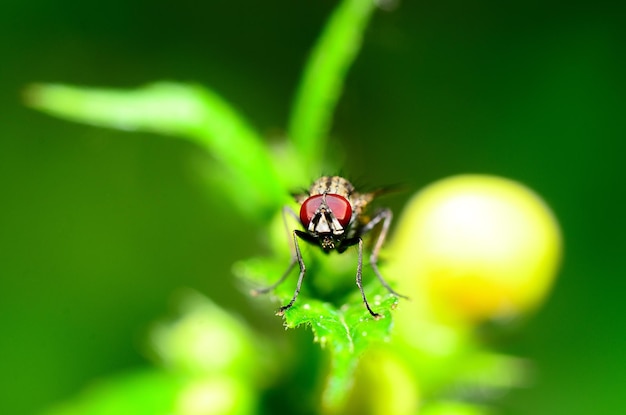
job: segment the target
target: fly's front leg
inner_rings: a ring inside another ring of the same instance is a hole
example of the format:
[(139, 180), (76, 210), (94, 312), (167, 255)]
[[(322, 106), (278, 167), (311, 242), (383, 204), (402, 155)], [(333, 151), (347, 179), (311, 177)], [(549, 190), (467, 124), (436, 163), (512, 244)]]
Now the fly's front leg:
[(295, 265), (298, 260), (295, 247), (291, 240), (289, 228), (287, 221), (287, 215), (291, 215), (297, 222), (299, 219), (294, 211), (288, 206), (284, 206), (282, 210), (282, 217), (285, 230), (290, 247), (291, 253), (291, 260), (289, 265), (287, 269), (278, 281), (271, 285), (270, 286), (253, 289), (251, 291), (251, 295), (256, 296), (260, 294), (264, 294), (270, 292), (282, 283), (289, 275), (293, 269)]
[(384, 209), (375, 215), (361, 230), (361, 235), (368, 233), (377, 225), (382, 221), (382, 228), (379, 234), (369, 259), (369, 262), (377, 277), (383, 286), (393, 295), (407, 299), (408, 297), (398, 293), (385, 281), (380, 272), (377, 265), (379, 252), (385, 240), (390, 227), (391, 222), (393, 215), (390, 209)]
[(363, 242), (361, 238), (358, 238), (358, 259), (357, 268), (356, 283), (361, 293), (364, 304), (371, 315), (376, 319), (380, 319), (382, 316), (379, 314), (374, 312), (371, 308), (368, 302), (363, 288), (362, 281), (362, 260)]
[[(280, 307), (276, 314), (277, 316), (283, 316), (286, 311), (293, 306), (294, 303), (299, 294), (306, 269), (301, 253), (298, 241), (299, 234), (297, 230), (293, 230), (293, 238), (296, 255), (296, 259), (299, 264), (300, 269), (300, 273), (298, 279), (295, 291), (293, 297), (287, 305)], [(292, 268), (293, 264), (289, 267)]]

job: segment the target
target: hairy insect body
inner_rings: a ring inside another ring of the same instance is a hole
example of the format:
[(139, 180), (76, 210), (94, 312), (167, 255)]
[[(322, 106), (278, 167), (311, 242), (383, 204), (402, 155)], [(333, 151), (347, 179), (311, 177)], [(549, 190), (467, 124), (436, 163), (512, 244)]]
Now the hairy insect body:
[[(358, 259), (356, 277), (356, 283), (360, 291), (366, 308), (374, 318), (382, 317), (373, 311), (368, 302), (362, 286), (362, 266), (363, 236), (380, 224), (381, 229), (371, 254), (369, 262), (382, 285), (393, 295), (400, 296), (385, 281), (378, 270), (377, 263), (378, 253), (386, 236), (393, 215), (389, 209), (383, 209), (370, 218), (364, 215), (367, 206), (373, 199), (377, 192), (359, 193), (349, 181), (339, 176), (323, 176), (313, 183), (306, 194), (297, 195), (296, 200), (300, 205), (299, 219), (305, 231), (297, 229), (292, 230), (295, 252), (288, 269), (279, 281), (270, 287), (254, 291), (255, 293), (268, 292), (285, 280), (297, 262), (300, 267), (300, 273), (294, 295), (290, 302), (279, 309), (278, 314), (283, 315), (285, 311), (292, 307), (299, 293), (302, 281), (306, 270), (298, 242), (298, 238), (310, 243), (318, 245), (327, 253), (333, 250), (341, 253), (351, 246), (358, 246)], [(298, 217), (291, 209), (286, 208), (282, 211)]]

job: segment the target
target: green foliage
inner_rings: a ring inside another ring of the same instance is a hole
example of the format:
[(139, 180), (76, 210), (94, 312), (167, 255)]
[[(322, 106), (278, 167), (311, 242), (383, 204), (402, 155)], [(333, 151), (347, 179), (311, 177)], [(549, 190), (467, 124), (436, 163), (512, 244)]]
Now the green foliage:
[(58, 405), (43, 413), (45, 415), (110, 415), (121, 414), (154, 415), (172, 413), (174, 403), (182, 388), (183, 381), (158, 370), (143, 370), (130, 373), (118, 375), (105, 381), (100, 381), (69, 403)]
[(323, 153), (324, 143), (329, 132), (334, 108), (341, 94), (343, 83), (350, 65), (359, 52), (363, 32), (375, 7), (375, 1), (348, 0), (341, 3), (331, 18), (313, 50), (303, 74), (290, 119), (288, 132), (296, 147), (303, 163), (313, 168), (318, 167)]
[(200, 86), (160, 82), (133, 90), (120, 90), (89, 88), (63, 85), (33, 85), (26, 92), (26, 99), (31, 106), (56, 116), (87, 124), (124, 130), (150, 132), (176, 136), (193, 141), (203, 147), (216, 158), (220, 166), (220, 182), (229, 184), (222, 187), (244, 215), (265, 218), (287, 200), (285, 190), (290, 183), (286, 181), (290, 176), (280, 176), (272, 155), (260, 136), (236, 110), (216, 93)]
[[(393, 320), (393, 310), (396, 306), (398, 299), (388, 294), (380, 285), (371, 269), (364, 270), (364, 280), (372, 282), (364, 287), (372, 307), (384, 317), (376, 321), (366, 309), (354, 282), (356, 267), (356, 253), (349, 251), (342, 255), (324, 255), (313, 249), (307, 249), (304, 254), (308, 269), (301, 292), (293, 307), (284, 313), (284, 324), (286, 328), (308, 327), (312, 330), (315, 342), (330, 353), (331, 361), (323, 389), (321, 406), (329, 413), (340, 413), (346, 402), (353, 384), (354, 372), (362, 355), (370, 348), (389, 341)], [(255, 285), (267, 286), (282, 275), (288, 265), (289, 257), (277, 253), (273, 258), (260, 257), (238, 262), (233, 269), (234, 273), (242, 279)], [(273, 296), (279, 306), (286, 304), (292, 297), (298, 270), (293, 270), (289, 279), (274, 290)]]
[(271, 377), (266, 360), (266, 355), (253, 352), (264, 347), (256, 334), (230, 314), (222, 310), (206, 298), (195, 292), (184, 292), (180, 298), (178, 315), (172, 320), (157, 324), (151, 329), (149, 351), (155, 359), (155, 367), (118, 375), (107, 380), (96, 383), (71, 402), (50, 409), (43, 415), (118, 415), (123, 414), (144, 415), (204, 415), (251, 414), (257, 405), (259, 384)]
[(392, 320), (390, 310), (395, 307), (396, 301), (395, 297), (389, 296), (383, 299), (376, 295), (373, 305), (383, 313), (383, 318), (375, 321), (358, 300), (354, 298), (341, 307), (337, 308), (328, 303), (321, 302), (313, 299), (301, 299), (300, 304), (287, 311), (285, 315), (285, 325), (291, 329), (303, 325), (310, 326), (314, 334), (314, 339), (324, 347), (328, 346), (332, 356), (332, 361), (329, 375), (326, 381), (322, 404), (329, 412), (339, 411), (343, 407), (352, 385), (354, 373), (359, 357), (372, 345), (390, 340)]
[[(272, 256), (244, 260), (234, 265), (234, 273), (243, 280), (260, 285), (271, 284), (283, 274), (290, 260), (289, 244), (280, 220), (271, 225), (270, 220), (289, 200), (290, 191), (304, 186), (323, 167), (336, 161), (323, 161), (325, 144), (331, 125), (333, 110), (339, 98), (348, 69), (357, 55), (363, 34), (376, 3), (370, 0), (344, 0), (330, 18), (306, 65), (289, 120), (287, 140), (272, 149), (233, 106), (213, 90), (199, 86), (160, 82), (132, 90), (95, 89), (63, 85), (34, 85), (27, 90), (26, 97), (30, 105), (44, 112), (70, 120), (103, 127), (170, 135), (189, 140), (206, 149), (217, 162), (209, 181), (220, 186), (241, 215), (261, 222), (271, 235)], [(248, 326), (197, 294), (187, 294), (179, 319), (154, 326), (150, 336), (150, 349), (156, 363), (154, 368), (121, 375), (95, 386), (70, 403), (53, 409), (46, 415), (107, 414), (245, 414), (259, 412), (263, 396), (275, 380), (274, 375), (289, 364), (278, 358), (277, 346), (259, 338)], [(364, 384), (390, 384), (401, 375), (408, 395), (418, 387), (433, 395), (462, 379), (495, 388), (515, 383), (499, 372), (509, 361), (493, 359), (473, 360), (481, 351), (460, 347), (448, 355), (408, 342), (406, 333), (428, 327), (421, 334), (427, 339), (438, 331), (417, 318), (404, 326), (406, 339), (392, 331), (397, 300), (381, 287), (370, 268), (364, 269), (365, 290), (373, 308), (384, 317), (376, 320), (368, 313), (354, 284), (356, 261), (354, 252), (326, 256), (313, 249), (302, 252), (308, 265), (305, 283), (296, 304), (283, 315), (285, 328), (310, 327), (314, 340), (328, 352), (329, 364), (325, 371), (319, 407), (326, 413), (344, 413), (352, 395), (351, 391), (362, 358), (377, 350), (388, 371), (369, 361), (370, 375), (363, 375)], [(426, 406), (431, 414), (485, 414), (481, 406), (452, 403)], [(378, 401), (367, 410), (372, 413), (386, 413), (384, 404), (399, 388), (372, 388), (364, 401)], [(279, 305), (287, 304), (293, 294), (294, 284), (286, 283), (276, 288), (273, 295)], [(415, 371), (409, 375), (401, 365), (393, 365), (398, 359)], [(296, 366), (308, 360), (308, 356), (301, 356)], [(405, 398), (397, 394), (400, 403)]]
[(297, 93), (288, 127), (288, 139), (273, 153), (263, 141), (262, 136), (250, 126), (244, 117), (216, 92), (205, 87), (166, 82), (155, 83), (135, 90), (102, 89), (50, 84), (33, 85), (25, 93), (26, 103), (44, 112), (73, 121), (104, 127), (134, 131), (144, 131), (175, 136), (193, 141), (205, 148), (219, 162), (219, 178), (212, 177), (212, 183), (218, 183), (244, 215), (263, 220), (287, 202), (286, 197), (292, 189), (301, 187), (323, 167), (324, 147), (331, 123), (333, 110), (340, 96), (345, 77), (360, 48), (362, 34), (374, 9), (374, 2), (366, 0), (347, 0), (340, 4), (330, 19), (308, 61)]

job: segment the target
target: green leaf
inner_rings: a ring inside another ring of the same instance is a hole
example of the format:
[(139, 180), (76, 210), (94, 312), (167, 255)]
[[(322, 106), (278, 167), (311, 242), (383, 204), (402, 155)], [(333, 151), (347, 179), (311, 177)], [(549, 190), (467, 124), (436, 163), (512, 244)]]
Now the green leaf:
[(420, 415), (494, 415), (494, 412), (490, 408), (476, 404), (450, 401), (438, 401), (440, 402), (435, 402), (425, 405), (420, 411)]
[(273, 349), (267, 347), (267, 342), (237, 318), (219, 307), (203, 295), (191, 290), (185, 290), (180, 293), (179, 308), (176, 318), (157, 323), (151, 330), (150, 344), (154, 357), (160, 364), (158, 368), (138, 370), (99, 381), (70, 401), (56, 406), (43, 415), (226, 415), (254, 413), (258, 403), (259, 385), (271, 380), (274, 374), (273, 366), (266, 361), (274, 356)]
[(177, 136), (191, 140), (202, 146), (219, 162), (221, 179), (225, 182), (230, 196), (243, 213), (253, 217), (266, 217), (285, 203), (288, 193), (288, 179), (286, 174), (280, 175), (269, 150), (260, 136), (243, 118), (239, 113), (217, 94), (200, 86), (161, 82), (133, 90), (125, 90), (86, 88), (64, 85), (33, 85), (26, 92), (26, 100), (32, 106), (44, 112), (73, 121), (99, 126), (125, 130), (150, 132)]
[(180, 376), (174, 376), (170, 373), (158, 370), (144, 370), (116, 376), (94, 384), (71, 401), (54, 407), (42, 413), (42, 415), (243, 415), (254, 414), (257, 403), (257, 391), (246, 382), (229, 376), (215, 376), (203, 378), (188, 378)]
[(482, 397), (486, 397), (492, 395), (497, 396), (501, 395), (503, 391), (518, 387), (527, 386), (530, 382), (531, 363), (524, 359), (486, 351), (482, 351), (479, 349), (469, 355), (459, 366), (455, 378), (455, 383), (464, 390), (466, 395), (473, 395)]
[(156, 370), (142, 370), (120, 375), (105, 381), (98, 382), (70, 402), (58, 405), (42, 414), (45, 415), (120, 415), (124, 414), (143, 415), (167, 415), (173, 413), (177, 397), (183, 386), (183, 381), (164, 372)]
[(225, 375), (252, 382), (260, 377), (260, 371), (266, 380), (269, 376), (269, 371), (264, 358), (273, 355), (264, 338), (253, 331), (235, 316), (213, 303), (210, 299), (195, 291), (186, 289), (180, 291), (177, 317), (171, 319), (163, 320), (154, 324), (150, 331), (149, 346), (160, 366), (176, 373), (195, 377)]
[[(373, 309), (384, 317), (377, 320), (372, 317), (364, 306), (360, 293), (356, 286), (352, 283), (350, 293), (342, 298), (336, 298), (332, 303), (313, 296), (317, 291), (314, 282), (322, 280), (345, 281), (354, 279), (354, 258), (348, 255), (341, 255), (317, 257), (310, 252), (305, 282), (294, 306), (284, 313), (284, 323), (287, 328), (294, 328), (305, 325), (311, 328), (316, 342), (329, 351), (331, 359), (330, 366), (322, 397), (322, 406), (327, 413), (341, 413), (352, 385), (354, 371), (362, 354), (370, 347), (388, 341), (392, 324), (391, 310), (395, 307), (397, 300), (394, 296), (388, 295), (369, 268), (363, 278), (373, 282), (365, 287), (369, 302)], [(287, 263), (284, 259), (253, 258), (249, 260), (237, 262), (232, 270), (237, 276), (256, 285), (265, 286), (277, 280), (285, 270)], [(293, 279), (291, 278), (275, 288), (272, 296), (283, 305), (292, 298), (294, 288)], [(349, 271), (341, 267), (324, 267), (320, 263), (331, 263), (337, 265), (339, 260), (353, 264)]]
[(343, 84), (349, 68), (359, 52), (364, 31), (375, 8), (375, 0), (345, 0), (339, 5), (330, 18), (309, 57), (295, 99), (289, 121), (288, 135), (293, 142), (302, 161), (309, 168), (305, 171), (314, 171), (319, 168), (335, 107), (341, 95)]
[(331, 304), (308, 298), (299, 298), (297, 303), (285, 313), (284, 319), (286, 327), (293, 328), (303, 325), (311, 327), (315, 341), (320, 343), (322, 347), (329, 349), (331, 354), (331, 365), (322, 398), (323, 409), (331, 413), (340, 413), (351, 388), (354, 371), (363, 352), (373, 345), (389, 340), (390, 331), (392, 324), (391, 312), (398, 300), (392, 296), (383, 297), (375, 294), (370, 300), (372, 307), (384, 317), (377, 320), (373, 318), (365, 308), (359, 295), (352, 295), (344, 305), (337, 307)]

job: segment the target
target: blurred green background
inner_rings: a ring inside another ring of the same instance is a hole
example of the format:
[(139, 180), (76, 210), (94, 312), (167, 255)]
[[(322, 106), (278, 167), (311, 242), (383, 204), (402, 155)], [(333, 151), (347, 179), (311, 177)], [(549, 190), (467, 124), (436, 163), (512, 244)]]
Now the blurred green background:
[[(210, 86), (239, 108), (271, 140), (284, 132), (290, 102), (305, 59), (335, 1), (210, 2), (122, 1), (95, 2), (7, 0), (0, 9), (0, 414), (25, 415), (73, 395), (91, 380), (143, 364), (144, 336), (151, 321), (167, 312), (172, 293), (179, 287), (195, 287), (223, 306), (245, 316), (261, 330), (287, 337), (278, 319), (255, 308), (229, 272), (232, 262), (261, 253), (261, 230), (233, 214), (224, 197), (208, 189), (197, 166), (212, 163), (211, 157), (189, 142), (154, 135), (119, 132), (67, 123), (24, 108), (19, 94), (31, 82), (53, 82), (106, 87), (133, 87), (157, 80), (192, 81)], [(440, 177), (466, 172), (492, 173), (524, 182), (542, 195), (554, 210), (564, 229), (566, 256), (555, 291), (541, 311), (501, 340), (501, 349), (536, 361), (535, 386), (506, 394), (500, 406), (516, 414), (607, 414), (624, 412), (623, 388), (626, 383), (626, 310), (622, 307), (626, 283), (623, 207), (626, 200), (623, 183), (624, 145), (625, 6), (612, 1), (582, 2), (456, 1), (430, 2), (402, 1), (393, 12), (378, 12), (368, 30), (362, 52), (352, 70), (335, 118), (331, 147), (345, 152), (344, 173), (370, 184), (409, 183), (414, 190)], [(409, 193), (388, 200), (398, 214)]]

